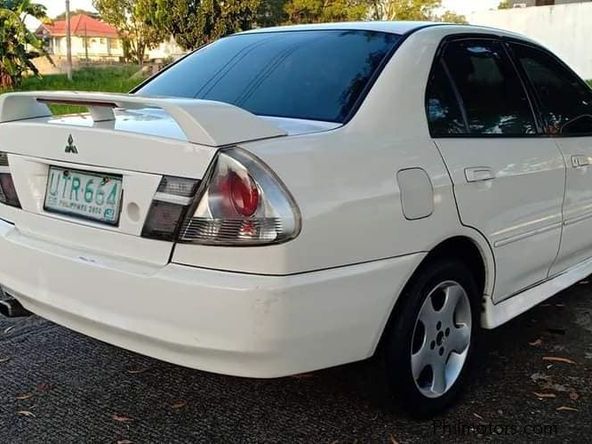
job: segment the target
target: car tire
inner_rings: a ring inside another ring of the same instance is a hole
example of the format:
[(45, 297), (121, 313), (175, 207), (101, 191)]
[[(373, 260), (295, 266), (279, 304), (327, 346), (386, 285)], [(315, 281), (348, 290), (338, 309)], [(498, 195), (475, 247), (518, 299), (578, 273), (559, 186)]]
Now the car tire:
[(386, 330), (382, 350), (383, 369), (390, 401), (412, 416), (422, 418), (437, 415), (457, 400), (466, 381), (471, 365), (471, 359), (476, 347), (479, 330), (479, 290), (469, 268), (461, 261), (438, 259), (423, 265), (408, 285), (401, 296)]

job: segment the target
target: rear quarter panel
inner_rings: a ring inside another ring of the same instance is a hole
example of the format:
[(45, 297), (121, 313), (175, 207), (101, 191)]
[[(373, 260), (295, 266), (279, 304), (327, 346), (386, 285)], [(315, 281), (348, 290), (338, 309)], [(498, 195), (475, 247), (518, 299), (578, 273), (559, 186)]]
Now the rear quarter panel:
[[(196, 264), (207, 267), (265, 274), (291, 274), (376, 260), (430, 250), (443, 240), (456, 235), (466, 235), (474, 238), (490, 264), (489, 248), (478, 233), (460, 225), (449, 176), (442, 159), (429, 135), (424, 106), (425, 89), (435, 52), (440, 39), (425, 31), (416, 32), (404, 42), (387, 65), (354, 118), (343, 127), (326, 132), (250, 143), (242, 146), (258, 156), (277, 173), (294, 197), (302, 214), (302, 231), (296, 239), (284, 244), (265, 247), (225, 248), (191, 245), (177, 245), (173, 258), (175, 262)], [(402, 212), (401, 193), (397, 181), (397, 171), (418, 166), (426, 171), (432, 182), (434, 206), (431, 216), (417, 220), (407, 220)]]

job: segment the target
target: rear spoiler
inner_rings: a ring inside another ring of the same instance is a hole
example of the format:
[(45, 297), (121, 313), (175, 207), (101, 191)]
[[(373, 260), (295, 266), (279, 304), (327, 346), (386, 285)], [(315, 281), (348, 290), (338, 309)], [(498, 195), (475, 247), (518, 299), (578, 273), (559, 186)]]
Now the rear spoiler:
[(47, 104), (61, 104), (78, 105), (87, 107), (94, 122), (114, 121), (115, 117), (114, 108), (132, 109), (159, 108), (166, 112), (180, 127), (189, 142), (211, 146), (223, 146), (242, 141), (247, 141), (282, 136), (287, 134), (269, 122), (236, 106), (220, 102), (181, 98), (155, 98), (124, 94), (60, 91), (37, 91), (33, 92), (8, 93), (0, 96), (0, 123), (36, 118), (51, 117), (52, 113)]

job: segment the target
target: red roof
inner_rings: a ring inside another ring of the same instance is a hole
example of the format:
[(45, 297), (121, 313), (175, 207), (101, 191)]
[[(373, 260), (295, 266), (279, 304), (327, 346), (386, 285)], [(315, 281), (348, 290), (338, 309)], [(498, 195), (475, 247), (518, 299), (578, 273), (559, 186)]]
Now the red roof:
[[(118, 38), (118, 32), (113, 26), (84, 14), (80, 14), (70, 17), (71, 29), (71, 34), (75, 36), (86, 37), (99, 37)], [(67, 29), (67, 20), (61, 20), (48, 24), (41, 25), (37, 33), (45, 31), (51, 36), (65, 36)]]

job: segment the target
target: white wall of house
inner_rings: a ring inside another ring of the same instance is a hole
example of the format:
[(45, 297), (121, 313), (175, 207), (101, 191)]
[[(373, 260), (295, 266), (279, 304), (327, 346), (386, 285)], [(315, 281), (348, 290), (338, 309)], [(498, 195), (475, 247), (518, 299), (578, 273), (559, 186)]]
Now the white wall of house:
[[(117, 59), (123, 55), (123, 48), (119, 39), (115, 39), (100, 37), (87, 37), (88, 55), (89, 59), (106, 58), (112, 58)], [(77, 36), (72, 36), (72, 53), (73, 57), (82, 59), (86, 57), (85, 39)], [(53, 41), (51, 47), (53, 54), (60, 56), (66, 56), (67, 52), (67, 45), (65, 37), (52, 37)]]
[(489, 26), (509, 30), (523, 34), (537, 41), (551, 50), (564, 60), (581, 76), (586, 79), (592, 79), (592, 2), (546, 6), (477, 12), (469, 16), (468, 20), (471, 24)]
[[(89, 59), (118, 59), (124, 55), (123, 45), (120, 39), (92, 37), (88, 37), (88, 55)], [(170, 39), (162, 43), (157, 47), (147, 52), (146, 56), (151, 60), (172, 58), (177, 59), (187, 52), (178, 46), (172, 37)], [(50, 50), (54, 55), (65, 57), (67, 52), (66, 41), (66, 37), (51, 37)], [(86, 56), (84, 38), (76, 36), (72, 36), (72, 56), (78, 59), (84, 59)]]
[(163, 42), (157, 47), (148, 51), (147, 57), (151, 60), (172, 58), (176, 59), (182, 56), (186, 53), (175, 41), (172, 35), (167, 41)]

